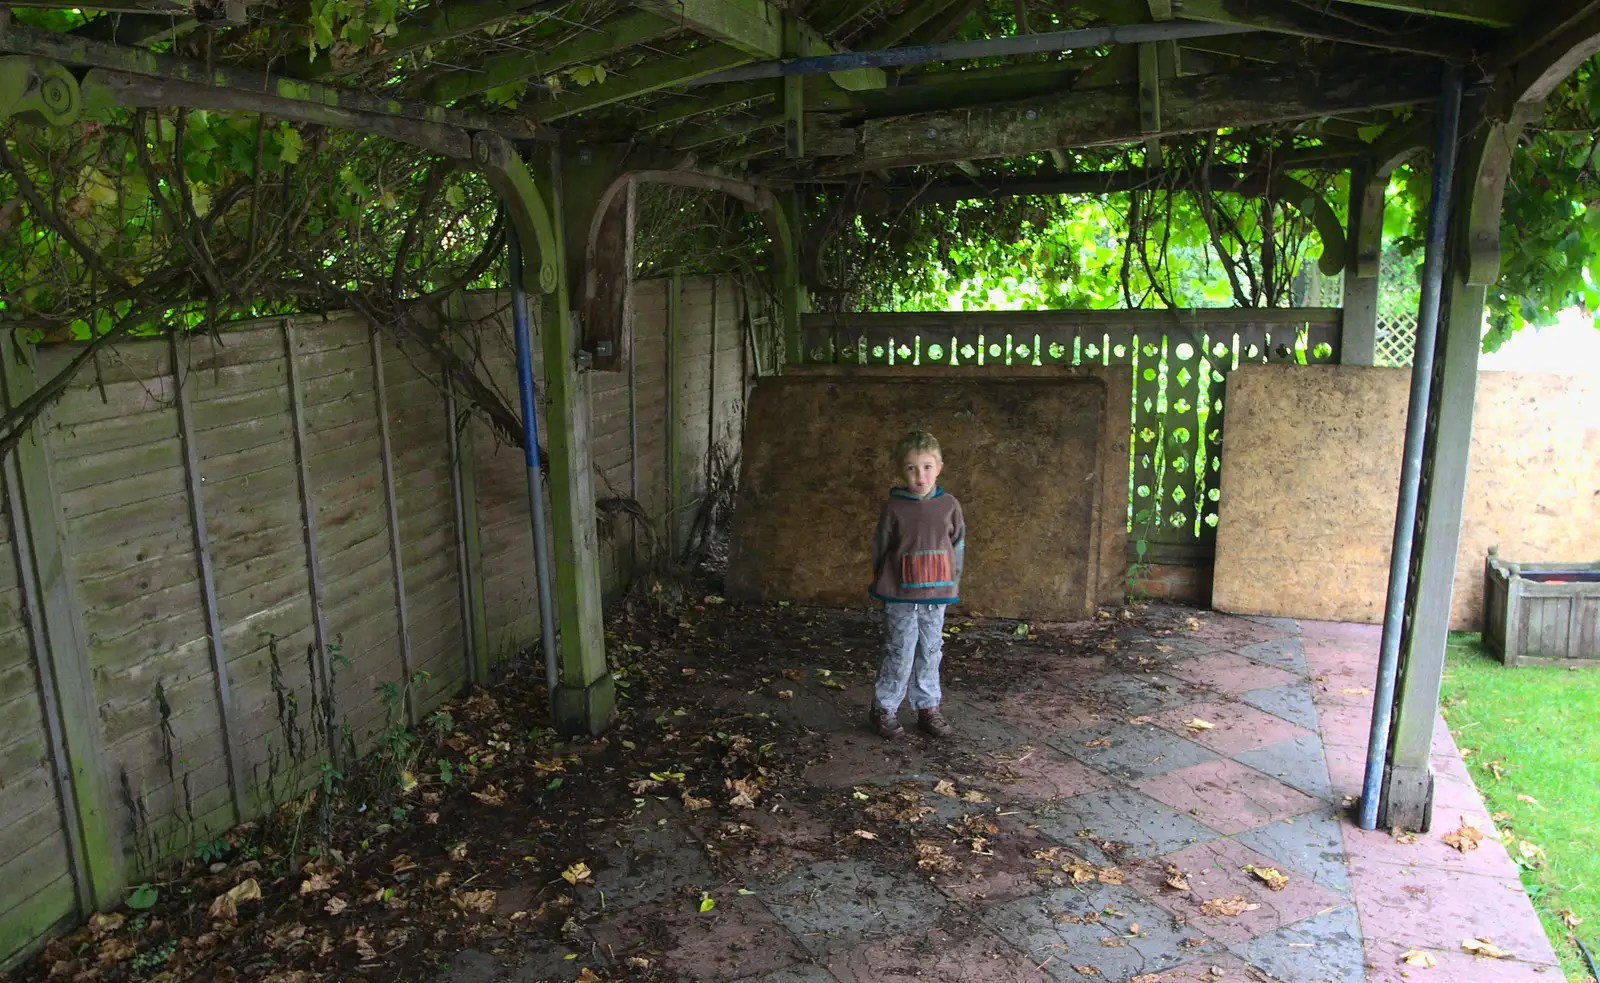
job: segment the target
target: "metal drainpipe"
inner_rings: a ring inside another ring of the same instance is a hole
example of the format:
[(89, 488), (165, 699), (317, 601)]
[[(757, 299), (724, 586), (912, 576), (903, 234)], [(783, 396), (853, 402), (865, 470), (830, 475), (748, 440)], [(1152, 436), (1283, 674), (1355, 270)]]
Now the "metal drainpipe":
[(522, 277), (521, 248), (514, 230), (509, 236), (510, 249), (509, 258), (513, 324), (522, 415), (540, 619), (546, 678), (553, 721), (556, 689), (559, 681), (548, 545), (540, 464), (528, 301)]
[(1400, 483), (1379, 664), (1359, 820), (1361, 829), (1376, 829), (1391, 727), (1402, 631), (1414, 540), (1424, 450), (1426, 418), (1430, 399), (1442, 290), (1451, 193), (1455, 171), (1462, 88), (1461, 70), (1447, 67), (1437, 112), (1435, 150), (1425, 256)]

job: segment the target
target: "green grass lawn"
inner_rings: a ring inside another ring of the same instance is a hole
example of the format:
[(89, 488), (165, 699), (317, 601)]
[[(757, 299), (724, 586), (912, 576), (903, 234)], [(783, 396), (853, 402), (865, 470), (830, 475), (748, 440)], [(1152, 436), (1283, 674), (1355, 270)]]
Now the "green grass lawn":
[[(1524, 864), (1523, 878), (1570, 982), (1592, 979), (1571, 937), (1574, 931), (1600, 960), (1600, 669), (1506, 668), (1483, 649), (1477, 635), (1452, 635), (1443, 683), (1442, 704), (1448, 724), (1497, 825), (1517, 840), (1506, 839), (1513, 858)], [(1544, 850), (1544, 856), (1527, 862), (1520, 847), (1523, 840)], [(1566, 921), (1573, 915), (1582, 920), (1574, 929)]]

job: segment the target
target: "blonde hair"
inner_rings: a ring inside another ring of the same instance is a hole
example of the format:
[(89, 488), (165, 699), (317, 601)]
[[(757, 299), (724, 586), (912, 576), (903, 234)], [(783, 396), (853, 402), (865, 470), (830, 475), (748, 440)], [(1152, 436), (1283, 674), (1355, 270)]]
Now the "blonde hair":
[(894, 452), (896, 466), (902, 465), (911, 454), (923, 453), (930, 454), (942, 464), (943, 460), (939, 442), (931, 433), (921, 430), (913, 430), (902, 437), (895, 443)]

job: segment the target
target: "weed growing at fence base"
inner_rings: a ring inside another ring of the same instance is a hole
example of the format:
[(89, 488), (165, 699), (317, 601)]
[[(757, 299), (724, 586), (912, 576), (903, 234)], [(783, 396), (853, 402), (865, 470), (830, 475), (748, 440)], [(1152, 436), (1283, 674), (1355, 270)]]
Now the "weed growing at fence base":
[(1498, 827), (1507, 832), (1508, 851), (1523, 868), (1523, 879), (1571, 982), (1591, 979), (1570, 936), (1576, 933), (1592, 951), (1600, 949), (1600, 839), (1600, 761), (1593, 753), (1600, 744), (1600, 671), (1539, 667), (1506, 668), (1486, 652), (1476, 635), (1457, 634), (1451, 638), (1443, 687), (1443, 707), (1446, 719)]

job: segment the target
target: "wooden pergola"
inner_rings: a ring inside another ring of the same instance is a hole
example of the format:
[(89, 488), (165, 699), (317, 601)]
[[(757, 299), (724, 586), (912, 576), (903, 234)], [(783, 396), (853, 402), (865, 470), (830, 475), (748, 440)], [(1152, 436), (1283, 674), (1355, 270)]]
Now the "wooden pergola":
[[(285, 15), (253, 0), (103, 0), (73, 8), (101, 12), (70, 32), (22, 28), (0, 5), (0, 117), (64, 127), (105, 106), (246, 111), (387, 137), (466, 162), (481, 171), (506, 204), (524, 251), (523, 285), (546, 299), (544, 345), (563, 679), (557, 718), (566, 731), (599, 733), (609, 722), (615, 692), (606, 667), (585, 377), (625, 363), (626, 291), (607, 288), (631, 272), (632, 187), (659, 181), (729, 193), (766, 217), (782, 272), (781, 302), (791, 356), (798, 356), (809, 249), (799, 196), (849, 184), (867, 204), (1127, 189), (1148, 181), (1168, 137), (1298, 122), (1294, 146), (1259, 183), (1312, 163), (1351, 171), (1349, 226), (1313, 208), (1326, 262), (1345, 271), (1344, 361), (1372, 362), (1384, 193), (1392, 169), (1430, 143), (1447, 73), (1466, 81), (1448, 237), (1430, 245), (1441, 285), (1438, 342), (1426, 375), (1414, 543), (1387, 641), (1399, 655), (1392, 723), (1373, 734), (1383, 753), (1382, 823), (1424, 828), (1431, 798), (1430, 742), (1437, 706), (1464, 493), (1485, 289), (1498, 279), (1500, 199), (1519, 133), (1557, 84), (1600, 47), (1600, 0), (1085, 0), (1069, 6), (1014, 0), (1016, 34), (976, 47), (951, 40), (982, 0), (440, 0), (404, 12), (382, 43), (267, 56), (251, 43), (252, 30)], [(1147, 147), (1145, 172), (1073, 172), (1066, 150), (1132, 144)], [(603, 62), (611, 71), (588, 84), (548, 85), (560, 71)], [(502, 94), (527, 82), (510, 110)], [(73, 6), (65, 0), (30, 0), (30, 5)]]

